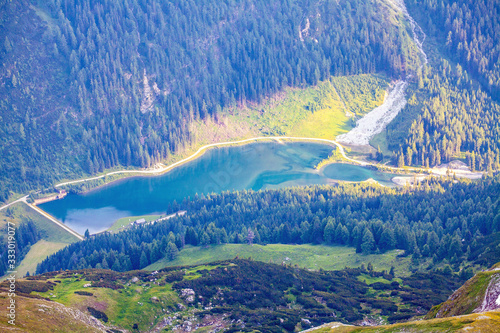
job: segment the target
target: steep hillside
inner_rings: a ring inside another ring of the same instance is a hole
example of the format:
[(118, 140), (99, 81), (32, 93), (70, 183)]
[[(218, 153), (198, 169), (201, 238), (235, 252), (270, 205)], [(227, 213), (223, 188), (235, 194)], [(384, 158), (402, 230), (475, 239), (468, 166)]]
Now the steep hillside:
[(500, 28), (500, 9), (496, 0), (447, 0), (429, 1), (407, 0), (410, 10), (418, 19), (427, 32), (437, 37), (443, 51), (455, 61), (460, 63), (462, 67), (478, 78), (485, 90), (489, 92), (498, 100), (500, 96), (500, 36), (498, 32)]
[(500, 309), (500, 263), (490, 269), (479, 273), (469, 280), (459, 289), (451, 295), (447, 301), (434, 307), (425, 318), (441, 318), (465, 315), (469, 314), (495, 310)]
[[(45, 321), (54, 321), (60, 311), (59, 303), (69, 308), (81, 318), (85, 319), (82, 313), (98, 318), (102, 323), (118, 330), (159, 331), (164, 329), (182, 332), (198, 329), (213, 331), (224, 328), (230, 331), (253, 330), (264, 332), (290, 332), (315, 326), (334, 320), (350, 323), (360, 323), (365, 320), (385, 320), (393, 322), (409, 318), (427, 312), (433, 304), (444, 300), (461, 282), (459, 275), (445, 275), (439, 271), (415, 274), (404, 278), (396, 278), (386, 271), (378, 272), (370, 268), (346, 269), (339, 271), (311, 271), (290, 266), (270, 264), (249, 260), (234, 259), (196, 266), (174, 267), (153, 272), (135, 271), (121, 273), (108, 270), (85, 270), (53, 272), (17, 280), (17, 290), (21, 296), (42, 297), (53, 301), (49, 303), (41, 302), (37, 305), (25, 297), (19, 300), (23, 309), (43, 309), (37, 316)], [(0, 289), (5, 290), (7, 283), (2, 283)], [(0, 319), (0, 325), (6, 321), (5, 316)], [(42, 308), (47, 303), (52, 310)]]
[[(6, 209), (0, 211), (0, 257), (6, 258), (8, 253), (8, 245), (9, 228), (16, 228), (17, 253), (16, 258), (16, 263), (20, 266), (16, 267), (17, 276), (21, 277), (29, 273), (33, 274), (36, 270), (37, 264), (46, 257), (56, 252), (69, 244), (78, 240), (76, 237), (36, 212), (23, 203), (17, 203), (10, 206)], [(0, 277), (4, 276), (8, 268), (6, 260), (0, 263)]]
[(418, 60), (407, 29), (392, 7), (383, 2), (354, 0), (302, 1), (254, 0), (238, 1), (152, 1), (147, 3), (132, 1), (115, 2), (82, 0), (55, 1), (20, 0), (0, 2), (0, 53), (3, 65), (0, 69), (0, 118), (0, 156), (0, 200), (7, 198), (9, 190), (24, 191), (29, 188), (51, 184), (56, 179), (97, 172), (116, 166), (147, 167), (181, 150), (192, 139), (188, 123), (201, 119), (218, 119), (222, 109), (236, 107), (248, 101), (257, 102), (287, 87), (304, 87), (314, 85), (330, 76), (383, 72), (392, 77), (399, 77), (417, 66)]
[(20, 332), (26, 332), (49, 333), (56, 332), (65, 333), (70, 332), (78, 333), (97, 332), (102, 333), (113, 332), (111, 329), (89, 314), (78, 310), (74, 308), (67, 307), (59, 303), (53, 302), (47, 300), (19, 295), (16, 297), (17, 311), (18, 316), (14, 326), (8, 323), (8, 311), (9, 299), (6, 292), (1, 291), (0, 294), (0, 330), (7, 332), (15, 331)]
[(408, 89), (408, 104), (387, 128), (385, 132), (379, 135), (372, 143), (381, 145), (384, 154), (396, 153), (397, 157), (392, 161), (400, 166), (409, 165), (433, 166), (456, 159), (465, 160), (471, 169), (492, 171), (500, 169), (500, 130), (496, 125), (499, 121), (500, 108), (499, 99), (500, 79), (499, 47), (500, 43), (498, 7), (493, 0), (472, 1), (468, 0), (439, 0), (433, 1), (405, 0), (409, 13), (421, 28), (416, 29), (419, 38), (428, 57), (428, 63), (418, 70)]

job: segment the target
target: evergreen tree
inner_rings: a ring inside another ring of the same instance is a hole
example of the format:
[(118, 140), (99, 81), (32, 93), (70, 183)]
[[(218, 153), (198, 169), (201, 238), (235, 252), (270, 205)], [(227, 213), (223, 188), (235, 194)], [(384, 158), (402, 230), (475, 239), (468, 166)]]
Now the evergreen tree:
[(372, 232), (367, 228), (366, 228), (363, 233), (361, 245), (361, 249), (362, 253), (367, 254), (368, 254), (372, 253), (375, 249), (375, 241)]
[(378, 245), (380, 249), (381, 250), (386, 251), (384, 250), (389, 250), (394, 248), (396, 243), (393, 230), (390, 228), (384, 228)]
[(178, 253), (178, 249), (176, 245), (174, 243), (170, 242), (169, 242), (167, 246), (166, 255), (167, 259), (170, 261), (174, 260), (177, 257)]
[(335, 239), (336, 229), (333, 223), (334, 222), (330, 220), (326, 225), (324, 230), (324, 234), (323, 238), (328, 244), (332, 244), (333, 243)]
[(149, 265), (149, 261), (148, 260), (145, 252), (143, 250), (140, 257), (140, 262), (139, 267), (142, 268), (143, 268)]

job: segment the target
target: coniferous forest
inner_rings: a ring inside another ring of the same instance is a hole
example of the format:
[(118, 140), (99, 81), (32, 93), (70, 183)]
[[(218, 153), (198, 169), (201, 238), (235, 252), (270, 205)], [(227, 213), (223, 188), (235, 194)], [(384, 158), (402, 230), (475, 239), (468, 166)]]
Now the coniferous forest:
[(192, 140), (188, 124), (200, 119), (218, 119), (225, 109), (259, 101), (287, 87), (307, 87), (334, 76), (379, 72), (393, 78), (410, 77), (413, 83), (407, 107), (386, 130), (388, 149), (394, 153), (394, 164), (433, 166), (465, 155), (468, 165), (474, 170), (495, 170), (499, 168), (498, 96), (498, 9), (493, 0), (475, 1), (440, 1), (408, 2), (409, 13), (415, 17), (432, 43), (443, 45), (430, 53), (430, 62), (423, 67), (411, 39), (412, 31), (389, 4), (366, 1), (204, 1), (132, 2), (46, 1), (23, 0), (1, 2), (0, 51), (3, 62), (0, 111), (1, 123), (0, 200), (6, 200), (11, 192), (51, 186), (59, 179), (93, 174), (117, 166), (148, 167), (184, 149)]
[(399, 118), (388, 126), (387, 130), (390, 149), (403, 158), (396, 159), (407, 165), (435, 166), (465, 154), (468, 166), (473, 170), (498, 170), (500, 166), (500, 131), (497, 125), (499, 120), (500, 82), (500, 45), (500, 18), (498, 4), (493, 0), (470, 1), (458, 0), (419, 1), (411, 0), (407, 2), (409, 10), (427, 34), (427, 39), (439, 46), (433, 51), (429, 64), (417, 72), (414, 92), (410, 97), (408, 105)]
[(480, 0), (476, 1), (456, 0), (423, 1), (409, 0), (407, 2), (413, 12), (418, 18), (420, 24), (431, 34), (438, 38), (447, 55), (455, 61), (460, 63), (466, 70), (475, 75), (486, 91), (492, 94), (497, 102), (500, 97), (500, 36), (498, 32), (500, 28), (500, 9), (496, 0)]

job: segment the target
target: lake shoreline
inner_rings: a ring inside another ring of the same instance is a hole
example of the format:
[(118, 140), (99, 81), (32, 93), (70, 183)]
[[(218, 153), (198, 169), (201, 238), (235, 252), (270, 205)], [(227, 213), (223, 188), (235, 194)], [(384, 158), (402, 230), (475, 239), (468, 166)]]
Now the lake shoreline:
[[(110, 172), (103, 175), (66, 182), (61, 183), (54, 185), (55, 188), (102, 179), (106, 179), (106, 177), (121, 174), (119, 178), (114, 179), (93, 187), (81, 192), (76, 192), (79, 194), (85, 194), (123, 180), (141, 177), (152, 177), (161, 176), (189, 162), (191, 162), (201, 157), (211, 149), (223, 147), (232, 147), (248, 145), (261, 142), (274, 142), (278, 143), (291, 142), (316, 142), (330, 145), (335, 148), (336, 143), (332, 140), (317, 138), (283, 137), (253, 137), (255, 138), (244, 139), (236, 141), (224, 142), (205, 145), (199, 148), (196, 152), (181, 160), (173, 163), (160, 169), (132, 170), (123, 169)], [(360, 160), (359, 163), (351, 163), (354, 164), (365, 165)], [(350, 161), (343, 161), (348, 163)], [(126, 175), (128, 173), (131, 175)]]
[[(262, 137), (203, 146), (190, 156), (163, 168), (140, 172), (116, 172), (100, 178), (101, 185), (81, 195), (70, 195), (65, 203), (48, 203), (40, 205), (42, 209), (80, 231), (80, 226), (85, 225), (93, 233), (107, 229), (110, 221), (129, 216), (153, 214), (163, 211), (171, 203), (180, 201), (198, 194), (219, 193), (224, 191), (257, 190), (296, 186), (325, 185), (344, 182), (355, 183), (367, 182), (387, 187), (402, 186), (394, 181), (401, 176), (408, 176), (413, 172), (422, 172), (422, 168), (398, 168), (374, 164), (364, 160), (355, 160), (346, 156), (344, 148), (332, 140), (313, 138), (281, 137)], [(318, 161), (329, 162), (318, 170)], [(71, 184), (80, 183), (94, 179), (90, 178), (72, 182)], [(120, 178), (104, 184), (111, 176)], [(331, 160), (332, 154), (335, 159)]]

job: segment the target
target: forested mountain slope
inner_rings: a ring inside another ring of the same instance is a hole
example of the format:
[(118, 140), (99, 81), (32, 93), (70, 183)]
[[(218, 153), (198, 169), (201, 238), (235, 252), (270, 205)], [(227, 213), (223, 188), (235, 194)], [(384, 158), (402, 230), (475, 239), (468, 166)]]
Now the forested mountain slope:
[(444, 49), (453, 60), (458, 62), (468, 71), (477, 76), (488, 92), (492, 93), (495, 99), (500, 99), (500, 10), (497, 0), (479, 0), (475, 1), (465, 0), (428, 0), (424, 1), (412, 0), (406, 0), (411, 10), (430, 34), (437, 36)]
[(470, 1), (466, 0), (406, 0), (408, 10), (427, 35), (424, 47), (429, 53), (429, 64), (417, 72), (416, 81), (407, 106), (396, 120), (387, 127), (388, 148), (398, 154), (400, 165), (416, 164), (426, 166), (432, 166), (458, 158), (466, 158), (471, 169), (496, 170), (500, 169), (500, 131), (498, 125), (500, 114), (500, 33), (500, 22), (499, 7), (495, 0)]
[(1, 199), (6, 199), (8, 189), (24, 190), (28, 187), (52, 184), (54, 179), (83, 173), (92, 173), (118, 165), (146, 167), (157, 162), (182, 148), (190, 139), (188, 123), (196, 118), (217, 117), (222, 108), (235, 106), (246, 101), (257, 101), (287, 86), (307, 86), (334, 75), (380, 72), (396, 77), (403, 75), (416, 66), (418, 58), (411, 43), (411, 38), (393, 8), (384, 2), (355, 0), (301, 1), (256, 0), (232, 1), (123, 1), (117, 2), (80, 0), (20, 1), (1, 1), (0, 52), (2, 58), (0, 94), (2, 101), (0, 105), (1, 175)]
[(480, 88), (477, 82), (459, 65), (454, 66), (444, 59), (437, 64), (418, 71), (418, 81), (406, 108), (396, 120), (387, 126), (387, 133), (389, 148), (397, 152), (399, 159), (398, 165), (420, 165), (430, 167), (459, 158), (464, 158), (471, 170), (480, 170), (491, 171), (500, 169), (500, 129), (497, 125), (500, 117), (500, 106), (487, 92)]

